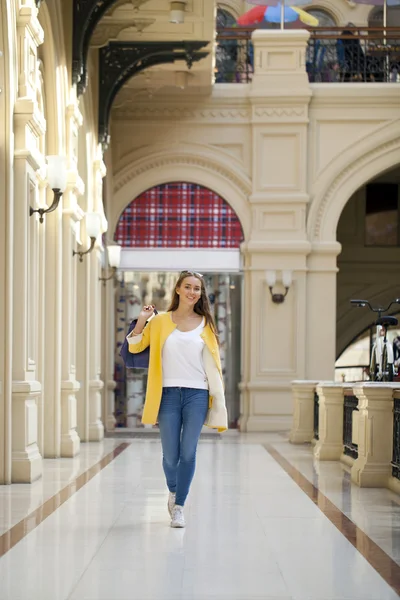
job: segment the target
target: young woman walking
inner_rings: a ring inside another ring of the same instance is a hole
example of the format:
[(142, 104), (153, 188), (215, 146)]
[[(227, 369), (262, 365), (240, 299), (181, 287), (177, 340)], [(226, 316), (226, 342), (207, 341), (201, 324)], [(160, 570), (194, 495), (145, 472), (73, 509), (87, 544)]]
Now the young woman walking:
[(147, 323), (154, 312), (154, 306), (144, 306), (138, 318), (136, 326), (128, 337), (129, 352), (140, 353), (150, 345), (150, 355), (147, 390), (142, 420), (143, 424), (159, 424), (163, 455), (163, 467), (169, 492), (168, 505), (172, 527), (185, 527), (184, 506), (195, 471), (197, 445), (203, 425), (223, 431), (227, 429), (227, 418), (217, 332), (211, 312), (203, 278), (199, 273), (184, 270), (177, 279), (171, 304), (167, 313), (157, 315)]

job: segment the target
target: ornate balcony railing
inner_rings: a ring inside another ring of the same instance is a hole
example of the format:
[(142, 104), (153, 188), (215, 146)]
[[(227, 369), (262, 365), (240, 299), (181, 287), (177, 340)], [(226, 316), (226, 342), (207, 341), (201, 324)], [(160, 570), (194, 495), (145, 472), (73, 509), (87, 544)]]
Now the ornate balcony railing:
[(344, 454), (355, 459), (358, 457), (358, 446), (353, 441), (353, 415), (354, 411), (358, 410), (358, 398), (351, 393), (345, 391), (344, 398), (343, 421), (343, 440)]
[[(310, 82), (338, 83), (343, 82), (369, 82), (400, 83), (400, 27), (358, 29), (354, 28), (319, 28), (310, 29), (310, 38), (306, 55), (306, 68)], [(255, 28), (225, 28), (218, 30), (216, 57), (216, 83), (248, 83), (252, 80), (254, 69), (254, 56), (251, 35)]]
[(393, 445), (392, 468), (392, 474), (394, 478), (400, 479), (400, 398), (394, 398), (393, 419)]
[(314, 438), (315, 440), (319, 440), (319, 396), (317, 392), (318, 391), (315, 391), (314, 396)]

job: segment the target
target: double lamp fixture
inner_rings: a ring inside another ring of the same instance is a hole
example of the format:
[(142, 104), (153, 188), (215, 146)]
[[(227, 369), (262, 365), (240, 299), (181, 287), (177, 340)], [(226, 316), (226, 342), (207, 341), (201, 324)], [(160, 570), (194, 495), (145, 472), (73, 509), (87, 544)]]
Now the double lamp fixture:
[[(53, 201), (49, 208), (42, 208), (34, 209), (30, 206), (30, 216), (39, 212), (39, 222), (44, 223), (44, 215), (56, 210), (63, 194), (67, 186), (67, 161), (65, 156), (52, 155), (47, 157), (47, 178), (48, 184), (53, 192)], [(73, 256), (78, 255), (80, 262), (83, 262), (83, 257), (93, 251), (97, 239), (101, 232), (101, 215), (97, 213), (86, 213), (85, 220), (86, 233), (90, 239), (90, 247), (85, 251), (77, 251), (73, 250)], [(112, 270), (111, 276), (98, 279), (105, 283), (114, 276), (120, 264), (121, 254), (121, 247), (115, 244), (107, 246), (109, 267), (110, 266)]]

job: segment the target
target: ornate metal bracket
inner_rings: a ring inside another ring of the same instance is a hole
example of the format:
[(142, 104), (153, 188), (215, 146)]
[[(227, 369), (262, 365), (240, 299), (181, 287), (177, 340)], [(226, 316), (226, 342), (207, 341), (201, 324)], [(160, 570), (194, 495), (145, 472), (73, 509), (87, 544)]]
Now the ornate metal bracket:
[(141, 71), (155, 65), (160, 64), (172, 63), (178, 60), (184, 60), (190, 69), (192, 64), (207, 56), (209, 52), (199, 52), (200, 49), (206, 46), (208, 42), (202, 41), (172, 42), (114, 42), (99, 50), (99, 67), (100, 71), (99, 86), (99, 141), (105, 148), (109, 141), (108, 129), (109, 117), (113, 102), (119, 91), (128, 80)]
[(105, 14), (118, 0), (73, 0), (73, 31), (72, 62), (72, 82), (78, 84), (78, 93), (83, 93), (87, 85), (86, 66), (86, 61), (92, 35), (98, 23)]

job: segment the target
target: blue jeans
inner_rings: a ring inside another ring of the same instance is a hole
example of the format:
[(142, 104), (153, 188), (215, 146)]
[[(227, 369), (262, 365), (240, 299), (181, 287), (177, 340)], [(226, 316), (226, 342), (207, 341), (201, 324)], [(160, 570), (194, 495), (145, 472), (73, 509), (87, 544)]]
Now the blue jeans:
[(195, 471), (196, 461), (196, 453), (199, 437), (207, 415), (209, 403), (209, 394), (208, 390), (178, 387), (166, 387), (163, 391), (158, 418), (163, 452), (163, 467), (169, 491), (176, 494), (176, 505), (184, 506)]

